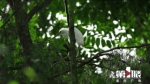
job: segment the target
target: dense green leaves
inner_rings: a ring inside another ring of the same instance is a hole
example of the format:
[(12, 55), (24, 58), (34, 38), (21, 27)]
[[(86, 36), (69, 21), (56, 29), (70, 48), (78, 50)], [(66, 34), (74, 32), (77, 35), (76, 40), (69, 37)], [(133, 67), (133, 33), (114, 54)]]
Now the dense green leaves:
[[(56, 84), (71, 84), (70, 73), (70, 67), (69, 46), (68, 39), (64, 39), (62, 36), (54, 38), (61, 28), (68, 27), (65, 8), (63, 0), (54, 0), (46, 6), (45, 0), (35, 0), (22, 2), (10, 0), (1, 0), (0, 3), (0, 68), (0, 84), (28, 84), (31, 82), (35, 82), (41, 84), (51, 83)], [(79, 29), (83, 33), (84, 37), (84, 41), (85, 45), (80, 48), (81, 52), (77, 58), (78, 74), (80, 84), (112, 84), (116, 83), (114, 79), (108, 78), (110, 71), (115, 70), (123, 70), (126, 66), (130, 66), (136, 69), (142, 71), (142, 84), (149, 84), (149, 69), (150, 59), (149, 55), (150, 49), (148, 44), (150, 43), (150, 30), (149, 26), (150, 22), (150, 13), (149, 9), (150, 5), (150, 0), (85, 0), (76, 0), (76, 6), (74, 12), (75, 27)], [(27, 17), (31, 16), (28, 15), (32, 10), (33, 16), (29, 22), (27, 22)], [(138, 84), (135, 82), (129, 82), (129, 81), (125, 84)], [(100, 68), (102, 73), (98, 74), (97, 69)], [(17, 9), (19, 3), (24, 5)], [(25, 54), (24, 50), (30, 51)], [(143, 44), (147, 46), (137, 47), (138, 46), (143, 45)], [(134, 49), (129, 49), (132, 45)], [(31, 42), (28, 40), (31, 36)], [(119, 47), (128, 47), (124, 49)], [(113, 49), (107, 52), (108, 49)], [(34, 11), (34, 7), (37, 7)], [(21, 45), (23, 41), (24, 45)], [(43, 4), (42, 7), (39, 5)], [(78, 50), (78, 48), (75, 49)]]

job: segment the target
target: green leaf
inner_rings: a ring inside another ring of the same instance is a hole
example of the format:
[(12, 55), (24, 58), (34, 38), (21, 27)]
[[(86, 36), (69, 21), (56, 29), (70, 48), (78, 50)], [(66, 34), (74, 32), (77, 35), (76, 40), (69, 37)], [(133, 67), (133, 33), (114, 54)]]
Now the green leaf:
[(97, 47), (99, 47), (100, 43), (100, 38), (98, 38), (97, 37), (96, 42)]
[(107, 45), (110, 49), (111, 47), (111, 43), (108, 39), (107, 41)]
[(19, 84), (17, 81), (13, 80), (9, 82), (7, 83), (9, 84)]
[(92, 38), (92, 46), (94, 46), (95, 42), (95, 38), (93, 36)]
[(83, 50), (82, 55), (86, 55), (86, 51), (84, 51)]
[(115, 40), (111, 41), (114, 48), (115, 46), (115, 41), (113, 41)]
[(90, 43), (90, 37), (88, 35), (85, 39), (85, 45), (89, 45)]
[(2, 23), (4, 22), (0, 21), (0, 27), (4, 24)]
[(109, 36), (112, 40), (112, 37), (111, 33), (109, 33)]
[(24, 70), (24, 74), (28, 77), (31, 82), (35, 81), (35, 80), (37, 76), (37, 75), (34, 69), (30, 67), (25, 67)]
[(101, 40), (102, 47), (104, 47), (106, 44), (104, 39)]

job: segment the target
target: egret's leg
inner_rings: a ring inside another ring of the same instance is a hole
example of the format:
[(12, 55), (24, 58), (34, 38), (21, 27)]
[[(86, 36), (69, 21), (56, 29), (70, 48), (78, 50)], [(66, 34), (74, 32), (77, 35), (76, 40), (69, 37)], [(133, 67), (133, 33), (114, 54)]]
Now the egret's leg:
[(80, 54), (80, 46), (79, 44), (77, 52), (77, 56), (81, 55)]

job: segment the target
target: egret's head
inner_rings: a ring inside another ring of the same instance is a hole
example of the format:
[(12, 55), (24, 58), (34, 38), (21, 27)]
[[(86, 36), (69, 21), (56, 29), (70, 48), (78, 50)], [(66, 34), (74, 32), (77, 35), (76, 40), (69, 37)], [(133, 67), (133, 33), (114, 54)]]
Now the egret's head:
[(61, 30), (60, 28), (59, 35), (61, 35), (65, 38), (68, 38), (69, 34), (69, 32), (67, 28), (62, 28)]

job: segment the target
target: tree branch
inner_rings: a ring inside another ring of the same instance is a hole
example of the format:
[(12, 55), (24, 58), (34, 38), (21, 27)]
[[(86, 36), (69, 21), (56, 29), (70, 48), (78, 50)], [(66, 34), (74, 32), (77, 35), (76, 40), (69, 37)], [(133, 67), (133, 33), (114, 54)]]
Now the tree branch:
[(93, 64), (89, 64), (87, 65), (98, 67), (102, 67), (100, 68), (111, 70), (109, 71), (114, 71), (112, 68), (108, 67), (107, 67), (104, 65), (99, 65)]
[[(80, 68), (83, 67), (84, 65), (86, 65), (86, 64), (90, 64), (91, 61), (93, 61), (93, 59), (97, 58), (104, 55), (109, 55), (110, 56), (110, 55), (112, 56), (112, 55), (105, 52), (109, 52), (118, 49), (142, 48), (142, 47), (147, 47), (147, 46), (150, 46), (150, 44), (143, 44), (143, 45), (139, 45), (139, 46), (130, 46), (130, 47), (116, 47), (116, 48), (113, 48), (109, 50), (106, 50), (106, 51), (100, 52), (95, 55), (91, 58), (89, 60), (82, 63), (77, 68)], [(52, 77), (55, 78), (63, 74), (65, 74), (71, 71), (70, 69), (65, 71), (65, 72), (62, 73), (59, 73)], [(125, 63), (124, 61), (118, 60), (122, 62)], [(127, 62), (126, 62), (127, 63)], [(106, 67), (105, 67), (106, 68)]]
[(98, 54), (100, 55), (96, 55), (89, 59), (88, 61), (84, 62), (77, 67), (79, 68), (87, 64), (88, 64), (95, 59), (101, 56), (106, 55), (112, 55), (110, 54)]
[(143, 45), (135, 46), (123, 47), (116, 47), (109, 50), (104, 51), (97, 54), (109, 52), (114, 50), (117, 49), (127, 49), (134, 48), (138, 48), (150, 46), (150, 44), (141, 44)]
[(144, 45), (137, 46), (123, 47), (119, 47), (113, 48), (109, 50), (103, 51), (98, 53), (87, 61), (79, 65), (79, 67), (83, 67), (82, 66), (89, 63), (94, 59), (104, 55), (110, 55), (108, 56), (112, 55), (105, 52), (109, 52), (117, 49), (125, 49), (134, 48), (138, 48), (150, 46), (150, 44), (142, 44)]
[(40, 3), (40, 4), (35, 6), (27, 15), (28, 16), (27, 19), (28, 23), (29, 22), (31, 18), (32, 18), (34, 14), (41, 10), (43, 8), (48, 5), (53, 1), (51, 0), (44, 0), (44, 1)]

